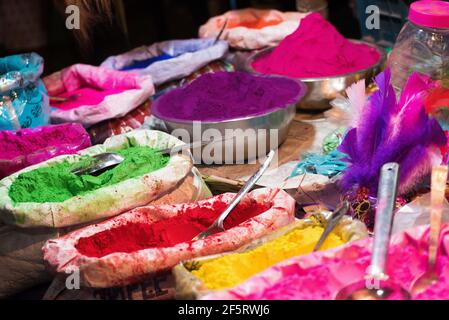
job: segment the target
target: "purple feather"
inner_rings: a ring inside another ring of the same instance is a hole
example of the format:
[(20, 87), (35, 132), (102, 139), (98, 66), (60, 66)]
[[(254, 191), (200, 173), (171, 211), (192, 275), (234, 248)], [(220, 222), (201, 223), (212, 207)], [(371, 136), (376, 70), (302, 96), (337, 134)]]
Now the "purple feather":
[(382, 166), (388, 162), (396, 162), (400, 164), (401, 174), (399, 189), (401, 193), (409, 192), (425, 175), (429, 174), (432, 166), (441, 163), (442, 159), (441, 148), (446, 145), (447, 139), (437, 120), (429, 118), (424, 109), (424, 100), (428, 90), (432, 84), (428, 77), (415, 73), (411, 75), (398, 103), (393, 88), (390, 83), (390, 72), (388, 68), (385, 72), (376, 77), (376, 82), (379, 88), (372, 96), (361, 113), (357, 128), (352, 129), (345, 138), (340, 147), (340, 151), (348, 154), (351, 165), (344, 174), (342, 181), (343, 188), (347, 191), (355, 186), (368, 188), (374, 196), (377, 192), (379, 173)]

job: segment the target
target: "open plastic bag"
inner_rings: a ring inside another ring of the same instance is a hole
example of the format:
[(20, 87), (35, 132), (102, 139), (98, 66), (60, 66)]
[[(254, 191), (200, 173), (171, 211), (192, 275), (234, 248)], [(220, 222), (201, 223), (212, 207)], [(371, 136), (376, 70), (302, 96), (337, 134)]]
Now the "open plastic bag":
[(226, 23), (226, 26), (221, 38), (227, 41), (231, 47), (239, 49), (250, 50), (261, 49), (267, 47), (274, 47), (287, 36), (294, 32), (298, 28), (300, 21), (306, 14), (295, 12), (282, 12), (274, 10), (248, 8), (239, 10), (229, 11), (222, 15), (211, 18), (208, 22), (199, 28), (199, 38), (216, 38)]
[(228, 50), (228, 44), (224, 41), (219, 41), (215, 43), (215, 39), (192, 39), (188, 40), (174, 40), (157, 43), (147, 46), (142, 46), (123, 54), (107, 58), (101, 65), (103, 67), (116, 70), (125, 70), (144, 75), (151, 75), (155, 85), (158, 86), (169, 81), (184, 78), (211, 62), (223, 58), (226, 54)]
[[(0, 299), (10, 296), (37, 285), (51, 281), (52, 275), (45, 267), (42, 252), (42, 248), (46, 241), (66, 234), (75, 228), (69, 228), (57, 229), (53, 228), (23, 229), (11, 226), (0, 225)], [(88, 293), (78, 290), (68, 290), (65, 281), (68, 275), (62, 274), (63, 283), (58, 283), (59, 287), (52, 285), (47, 295), (52, 293), (59, 298), (73, 299), (80, 298), (80, 294), (84, 293), (83, 298), (94, 298), (98, 296), (102, 299), (118, 299), (123, 292), (132, 293), (135, 299), (144, 298), (150, 299), (163, 297), (174, 298), (174, 284), (169, 284), (173, 289), (169, 292), (159, 289), (164, 287), (165, 278), (169, 279), (168, 275), (163, 278), (159, 275), (154, 279), (149, 279), (142, 283), (141, 290), (137, 290), (135, 286), (131, 288), (116, 288), (100, 292)], [(194, 168), (178, 186), (150, 203), (156, 205), (183, 203), (202, 200), (211, 197), (211, 193), (205, 185), (196, 169)], [(150, 295), (148, 287), (153, 280), (154, 283), (154, 293)], [(56, 297), (50, 297), (46, 295), (49, 300)]]
[[(324, 213), (318, 212), (305, 219), (298, 220), (278, 230), (259, 239), (255, 240), (233, 252), (199, 258), (184, 262), (176, 266), (172, 271), (176, 281), (176, 294), (178, 299), (196, 299), (219, 290), (214, 290), (208, 289), (204, 282), (199, 277), (192, 273), (193, 270), (198, 270), (205, 263), (229, 255), (238, 254), (252, 251), (268, 243), (299, 229), (300, 230), (312, 227), (320, 227), (324, 228), (328, 222), (329, 213)], [(334, 229), (334, 233), (341, 238), (343, 242), (347, 243), (359, 240), (368, 236), (368, 232), (366, 228), (362, 223), (347, 216), (345, 216)], [(292, 248), (287, 248), (277, 247), (278, 252), (269, 252), (273, 257), (282, 253), (280, 252), (288, 252)], [(302, 243), (297, 243), (298, 246), (302, 246)], [(248, 272), (245, 268), (242, 273)], [(303, 239), (306, 243), (309, 239)], [(242, 266), (246, 265), (242, 262)]]
[[(114, 237), (114, 232), (121, 233), (122, 227), (145, 224), (148, 228), (151, 224), (168, 219), (193, 212), (193, 216), (198, 215), (196, 210), (200, 208), (209, 212), (222, 213), (217, 208), (226, 207), (236, 195), (232, 193), (223, 194), (210, 199), (194, 203), (174, 205), (140, 207), (100, 224), (90, 226), (71, 233), (61, 238), (48, 241), (43, 248), (44, 258), (50, 266), (59, 273), (63, 273), (74, 268), (80, 270), (81, 285), (98, 288), (105, 288), (128, 285), (148, 278), (155, 274), (169, 270), (182, 261), (197, 257), (220, 253), (234, 250), (248, 243), (288, 224), (294, 220), (294, 200), (285, 191), (279, 191), (271, 201), (268, 208), (256, 215), (240, 223), (237, 217), (234, 225), (225, 231), (210, 235), (205, 239), (183, 242), (173, 245), (133, 248), (132, 252), (114, 251), (99, 255), (91, 256), (80, 249), (79, 242), (81, 238), (86, 241), (91, 237), (102, 237), (101, 232), (108, 232)], [(267, 198), (271, 198), (274, 189), (258, 189), (248, 194), (239, 205), (246, 206), (249, 202), (264, 206)], [(130, 241), (139, 246), (141, 242), (136, 234), (132, 235), (128, 233)], [(100, 247), (109, 250), (108, 245)], [(114, 241), (109, 246), (115, 245)], [(163, 239), (163, 235), (157, 235)]]
[[(367, 238), (333, 249), (297, 257), (282, 262), (258, 274), (241, 284), (231, 289), (214, 292), (204, 297), (204, 300), (334, 300), (340, 290), (356, 282), (365, 280), (370, 263), (373, 238)], [(427, 259), (429, 232), (429, 226), (422, 226), (393, 235), (390, 241), (386, 271), (388, 281), (409, 290), (414, 279), (425, 272), (427, 268)], [(439, 278), (438, 282), (431, 285), (420, 294), (412, 294), (412, 300), (449, 300), (449, 225), (442, 225), (440, 237), (440, 252), (436, 268)]]
[(76, 64), (53, 74), (45, 78), (44, 81), (51, 98), (51, 120), (53, 123), (76, 122), (88, 127), (105, 120), (122, 117), (142, 104), (155, 92), (153, 82), (150, 76), (139, 75), (132, 73), (123, 72), (81, 64)]
[(40, 56), (34, 53), (16, 55), (0, 58), (0, 130), (5, 130), (16, 131), (25, 128), (30, 128), (47, 124), (49, 120), (49, 105), (47, 93), (40, 78), (43, 71), (44, 60)]
[(114, 184), (96, 189), (87, 193), (72, 197), (62, 202), (49, 202), (45, 203), (29, 202), (14, 203), (9, 194), (10, 187), (21, 173), (33, 170), (42, 167), (46, 167), (63, 162), (73, 163), (78, 161), (83, 156), (93, 156), (99, 154), (128, 148), (134, 146), (146, 146), (158, 149), (163, 149), (183, 145), (181, 141), (163, 132), (144, 130), (136, 130), (126, 134), (115, 136), (109, 139), (102, 145), (97, 145), (81, 151), (74, 155), (63, 155), (24, 169), (0, 181), (0, 218), (4, 223), (26, 228), (35, 227), (48, 227), (57, 228), (71, 226), (98, 220), (113, 216), (134, 208), (148, 204), (174, 188), (192, 171), (192, 159), (187, 155), (178, 154), (171, 157), (165, 167), (133, 178), (124, 180)]
[(44, 126), (31, 129), (23, 129), (16, 132), (8, 131), (0, 131), (0, 179), (29, 166), (36, 164), (60, 155), (69, 154), (73, 154), (91, 146), (89, 135), (83, 127), (79, 124), (70, 124), (50, 126)]

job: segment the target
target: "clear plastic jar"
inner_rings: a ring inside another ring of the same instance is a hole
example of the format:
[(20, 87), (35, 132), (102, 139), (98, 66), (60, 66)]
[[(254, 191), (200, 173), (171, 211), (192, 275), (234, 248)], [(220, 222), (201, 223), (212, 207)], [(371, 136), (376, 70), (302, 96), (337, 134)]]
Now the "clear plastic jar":
[(411, 4), (409, 16), (409, 20), (402, 29), (398, 37), (395, 45), (389, 57), (388, 64), (392, 72), (392, 83), (396, 91), (400, 92), (407, 80), (410, 74), (415, 71), (426, 74), (436, 80), (449, 79), (449, 2), (439, 1), (418, 1)]

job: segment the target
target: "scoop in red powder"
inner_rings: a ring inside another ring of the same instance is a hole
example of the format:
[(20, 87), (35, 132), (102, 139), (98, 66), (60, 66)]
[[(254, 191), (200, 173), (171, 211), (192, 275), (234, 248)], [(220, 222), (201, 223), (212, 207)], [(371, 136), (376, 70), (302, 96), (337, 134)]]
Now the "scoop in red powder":
[(364, 44), (358, 44), (350, 41), (343, 37), (335, 28), (332, 24), (327, 21), (318, 13), (312, 13), (302, 20), (297, 30), (282, 41), (276, 49), (255, 61), (252, 66), (256, 71), (267, 74), (272, 74), (283, 75), (296, 78), (309, 78), (341, 75), (362, 70), (374, 65), (380, 60), (380, 54), (376, 49)]
[[(102, 257), (115, 252), (123, 252), (127, 253), (145, 249), (154, 248), (171, 247), (183, 242), (189, 242), (197, 235), (208, 228), (226, 208), (228, 204), (221, 201), (215, 201), (212, 206), (187, 207), (180, 215), (167, 219), (158, 221), (151, 224), (141, 223), (130, 223), (108, 230), (100, 232), (90, 237), (81, 238), (75, 246), (79, 253), (89, 257)], [(269, 206), (252, 199), (248, 199), (240, 203), (232, 212), (225, 221), (224, 226), (226, 230), (234, 227), (268, 210)]]

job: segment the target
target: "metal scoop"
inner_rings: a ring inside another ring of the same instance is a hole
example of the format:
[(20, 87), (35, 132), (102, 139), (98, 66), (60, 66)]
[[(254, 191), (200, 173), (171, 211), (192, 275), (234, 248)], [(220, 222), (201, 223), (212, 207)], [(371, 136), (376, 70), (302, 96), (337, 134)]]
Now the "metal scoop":
[(365, 279), (350, 285), (340, 290), (336, 296), (336, 300), (387, 300), (394, 296), (406, 300), (410, 299), (410, 294), (404, 289), (388, 280), (389, 276), (385, 273), (386, 269), (391, 228), (397, 193), (399, 170), (399, 165), (396, 163), (389, 163), (382, 166), (378, 194), (378, 202), (376, 216), (374, 239), (370, 266), (368, 270)]
[(77, 100), (81, 95), (82, 94), (73, 94), (67, 97), (65, 97), (51, 96), (49, 97), (51, 102), (55, 103), (59, 103), (73, 101)]
[(220, 31), (216, 37), (214, 43), (214, 45), (219, 41), (227, 25), (228, 21), (228, 19), (226, 19)]
[(433, 169), (431, 180), (431, 211), (430, 226), (429, 245), (428, 268), (424, 273), (415, 278), (412, 283), (410, 291), (414, 295), (422, 293), (429, 287), (437, 282), (439, 278), (436, 268), (436, 264), (438, 252), (439, 236), (440, 235), (441, 223), (442, 207), (445, 196), (445, 191), (448, 173), (448, 166), (438, 166)]
[[(92, 175), (108, 168), (111, 168), (123, 162), (125, 158), (119, 154), (115, 153), (103, 153), (91, 157), (92, 159), (88, 165), (83, 167), (75, 168), (71, 170), (72, 173), (79, 176), (82, 175)], [(225, 141), (234, 139), (234, 137), (231, 138), (208, 141), (197, 141), (192, 143), (159, 150), (160, 153), (164, 155), (173, 155), (183, 151), (196, 148), (205, 146), (211, 143), (225, 142)]]
[(314, 248), (313, 251), (314, 252), (318, 251), (324, 243), (325, 241), (338, 224), (341, 219), (348, 213), (350, 206), (349, 201), (345, 201), (339, 205), (334, 212), (333, 212), (328, 220), (326, 227), (317, 243)]
[(211, 235), (225, 230), (223, 224), (225, 220), (232, 211), (240, 202), (244, 196), (248, 193), (261, 177), (269, 167), (275, 155), (275, 151), (271, 150), (266, 160), (258, 170), (246, 183), (233, 199), (229, 205), (218, 218), (209, 228), (191, 240), (194, 241), (200, 240), (210, 236)]
[(124, 161), (125, 158), (119, 154), (115, 153), (103, 153), (96, 155), (92, 156), (89, 165), (71, 170), (71, 174), (72, 173), (79, 176), (82, 175), (93, 174), (103, 170), (117, 165)]

